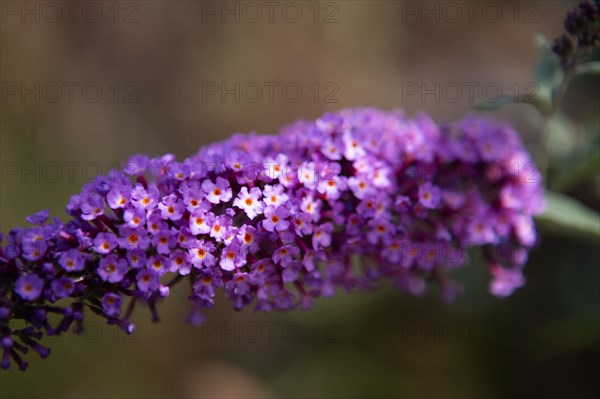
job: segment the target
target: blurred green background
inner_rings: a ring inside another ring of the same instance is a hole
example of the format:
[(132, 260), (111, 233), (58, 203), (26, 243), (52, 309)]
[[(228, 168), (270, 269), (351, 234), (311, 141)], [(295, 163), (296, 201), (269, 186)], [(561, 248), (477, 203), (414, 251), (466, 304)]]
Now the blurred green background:
[[(551, 38), (561, 35), (564, 15), (576, 1), (506, 2), (405, 2), (397, 1), (277, 2), (271, 13), (265, 3), (172, 1), (76, 2), (71, 11), (62, 2), (1, 2), (0, 74), (2, 85), (0, 124), (1, 149), (0, 232), (25, 223), (23, 217), (45, 207), (64, 219), (64, 206), (86, 181), (125, 161), (133, 153), (156, 155), (170, 152), (182, 159), (196, 152), (198, 147), (239, 132), (271, 133), (298, 118), (312, 119), (329, 110), (361, 105), (406, 109), (409, 115), (424, 109), (437, 120), (455, 120), (470, 112), (475, 100), (494, 98), (496, 86), (504, 92), (527, 94), (537, 53), (534, 37), (539, 32)], [(84, 336), (66, 335), (47, 342), (54, 353), (44, 362), (31, 354), (28, 372), (0, 371), (0, 398), (140, 398), (254, 398), (273, 397), (326, 398), (399, 397), (403, 398), (594, 397), (599, 393), (600, 351), (599, 240), (554, 230), (542, 231), (542, 243), (532, 254), (526, 270), (527, 285), (503, 301), (487, 294), (488, 273), (478, 260), (452, 274), (466, 285), (465, 295), (453, 304), (443, 304), (434, 289), (422, 299), (403, 294), (385, 285), (375, 293), (338, 293), (335, 298), (320, 300), (312, 311), (275, 314), (232, 311), (222, 296), (202, 328), (183, 323), (188, 307), (185, 287), (180, 287), (160, 307), (161, 323), (152, 326), (146, 309), (136, 311), (137, 333), (127, 338), (90, 314)], [(574, 122), (567, 135), (552, 136), (550, 172), (555, 172), (598, 134), (598, 77), (575, 81), (564, 104)], [(539, 120), (527, 105), (509, 105), (488, 116), (507, 120), (517, 127), (534, 156), (539, 156)], [(568, 185), (568, 193), (595, 210), (599, 210), (600, 183), (597, 175)], [(221, 85), (234, 92), (222, 95)]]

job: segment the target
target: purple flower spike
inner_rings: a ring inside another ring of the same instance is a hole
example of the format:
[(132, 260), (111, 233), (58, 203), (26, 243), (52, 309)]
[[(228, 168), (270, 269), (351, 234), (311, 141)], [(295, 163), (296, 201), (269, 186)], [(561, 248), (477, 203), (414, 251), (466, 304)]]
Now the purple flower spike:
[[(279, 135), (237, 135), (228, 140), (202, 148), (197, 154), (179, 163), (170, 154), (152, 159), (142, 156), (133, 156), (124, 171), (112, 171), (88, 184), (66, 205), (71, 220), (49, 222), (47, 210), (26, 217), (32, 227), (11, 229), (0, 252), (0, 366), (8, 369), (11, 359), (23, 370), (27, 365), (14, 350), (30, 348), (44, 356), (50, 352), (38, 343), (44, 333), (63, 333), (74, 323), (80, 327), (86, 307), (130, 334), (134, 330), (129, 320), (136, 301), (148, 305), (153, 320), (158, 321), (157, 303), (170, 294), (173, 285), (188, 279), (192, 312), (187, 320), (198, 323), (213, 305), (218, 290), (222, 290), (236, 310), (251, 305), (262, 311), (308, 308), (317, 298), (331, 296), (340, 291), (371, 286), (374, 280), (388, 278), (400, 288), (417, 296), (424, 293), (430, 280), (440, 285), (442, 300), (451, 300), (462, 292), (461, 286), (448, 278), (447, 272), (464, 264), (471, 246), (481, 247), (493, 279), (489, 287), (492, 294), (505, 298), (526, 282), (522, 270), (537, 237), (533, 217), (545, 208), (539, 172), (530, 174), (534, 179), (523, 179), (514, 173), (514, 164), (533, 166), (514, 129), (472, 116), (456, 123), (438, 125), (424, 114), (409, 120), (403, 112), (358, 108), (328, 114), (313, 122), (298, 122), (284, 128)], [(26, 321), (26, 328), (15, 333), (12, 320)], [(52, 327), (47, 314), (59, 314), (63, 317)], [(368, 257), (364, 265), (356, 265), (355, 258)], [(131, 304), (122, 312), (125, 300)]]

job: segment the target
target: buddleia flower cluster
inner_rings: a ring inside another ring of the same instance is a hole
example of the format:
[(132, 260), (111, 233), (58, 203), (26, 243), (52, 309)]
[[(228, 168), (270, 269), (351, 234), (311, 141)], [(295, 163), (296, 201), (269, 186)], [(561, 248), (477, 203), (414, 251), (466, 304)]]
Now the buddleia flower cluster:
[(564, 68), (568, 69), (577, 63), (581, 57), (586, 55), (594, 49), (600, 47), (600, 0), (585, 0), (576, 6), (572, 11), (568, 12), (564, 22), (564, 26), (569, 35), (564, 34), (555, 40), (553, 44), (552, 49), (559, 57)]
[[(134, 155), (124, 168), (95, 179), (70, 199), (66, 209), (70, 220), (49, 219), (48, 210), (28, 216), (29, 227), (10, 230), (0, 253), (0, 337), (3, 369), (14, 361), (22, 370), (27, 366), (20, 356), (31, 348), (45, 358), (50, 351), (38, 343), (43, 334), (54, 335), (68, 330), (81, 331), (85, 308), (130, 333), (135, 329), (130, 317), (135, 303), (147, 305), (154, 320), (158, 320), (156, 305), (178, 281), (189, 280), (190, 322), (201, 322), (204, 312), (213, 306), (216, 292), (223, 291), (236, 310), (249, 306), (261, 311), (309, 308), (316, 298), (333, 296), (339, 290), (372, 289), (383, 277), (416, 296), (422, 294), (430, 281), (438, 285), (443, 299), (452, 300), (462, 289), (447, 277), (447, 271), (470, 262), (475, 248), (482, 251), (492, 276), (490, 291), (503, 298), (524, 284), (522, 269), (537, 237), (532, 217), (543, 210), (544, 203), (539, 174), (512, 127), (472, 116), (455, 123), (437, 124), (424, 113), (409, 119), (400, 110), (388, 112), (362, 107), (327, 114), (314, 121), (300, 121), (282, 129), (278, 135), (236, 134), (228, 140), (204, 147), (195, 155), (179, 163), (172, 154), (156, 158)], [(58, 323), (49, 323), (51, 314), (58, 315)], [(15, 328), (15, 322), (25, 323), (23, 328)]]

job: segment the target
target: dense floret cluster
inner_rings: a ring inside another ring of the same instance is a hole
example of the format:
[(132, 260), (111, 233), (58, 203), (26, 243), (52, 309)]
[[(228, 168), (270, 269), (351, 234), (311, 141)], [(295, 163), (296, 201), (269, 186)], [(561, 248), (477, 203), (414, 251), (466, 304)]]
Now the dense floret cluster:
[[(173, 284), (185, 278), (191, 282), (192, 323), (202, 321), (202, 312), (212, 307), (216, 291), (223, 290), (237, 310), (251, 304), (263, 311), (308, 308), (315, 298), (333, 295), (337, 289), (370, 288), (379, 278), (390, 278), (397, 286), (417, 295), (425, 290), (427, 281), (435, 281), (448, 301), (459, 292), (459, 286), (446, 277), (445, 270), (468, 263), (472, 248), (482, 248), (493, 278), (489, 289), (497, 296), (508, 296), (525, 282), (521, 271), (536, 237), (532, 216), (542, 211), (544, 203), (539, 174), (511, 127), (470, 116), (458, 122), (438, 125), (425, 115), (408, 118), (400, 111), (386, 112), (362, 107), (328, 114), (312, 122), (301, 121), (286, 127), (277, 135), (236, 135), (223, 142), (203, 147), (195, 156), (178, 163), (172, 154), (153, 159), (134, 155), (125, 167), (89, 183), (67, 205), (69, 221), (49, 220), (47, 210), (26, 218), (33, 226), (10, 230), (0, 254), (0, 345), (3, 351), (1, 366), (8, 369), (11, 357), (22, 369), (27, 365), (19, 356), (30, 347), (44, 357), (50, 352), (37, 342), (43, 334), (58, 334), (72, 327), (80, 331), (85, 307), (131, 333), (135, 326), (129, 321), (134, 303), (146, 303), (157, 321), (156, 302), (168, 295)], [(62, 315), (57, 326), (47, 321), (50, 313)], [(17, 329), (11, 323), (24, 320), (26, 327)]]

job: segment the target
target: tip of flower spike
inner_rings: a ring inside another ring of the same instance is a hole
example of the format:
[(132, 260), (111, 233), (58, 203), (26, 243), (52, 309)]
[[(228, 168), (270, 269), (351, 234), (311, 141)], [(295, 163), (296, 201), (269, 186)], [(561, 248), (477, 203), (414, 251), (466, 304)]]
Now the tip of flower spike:
[(12, 338), (8, 335), (5, 335), (0, 342), (0, 346), (1, 346), (4, 348), (9, 348), (13, 346), (13, 342)]
[(127, 334), (131, 334), (135, 331), (136, 327), (135, 323), (130, 323), (126, 325), (125, 330)]
[(51, 353), (51, 349), (50, 348), (40, 347), (37, 351), (40, 357), (43, 359), (47, 358)]
[(134, 332), (136, 328), (136, 324), (135, 323), (131, 323), (120, 319), (111, 319), (107, 322), (110, 324), (115, 324), (122, 329), (125, 333), (129, 335), (133, 333)]

